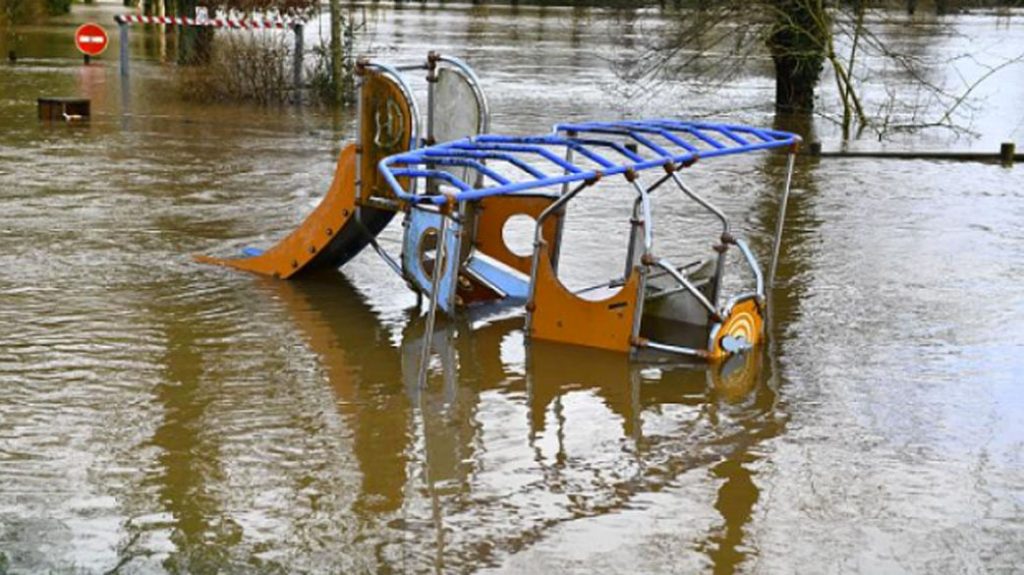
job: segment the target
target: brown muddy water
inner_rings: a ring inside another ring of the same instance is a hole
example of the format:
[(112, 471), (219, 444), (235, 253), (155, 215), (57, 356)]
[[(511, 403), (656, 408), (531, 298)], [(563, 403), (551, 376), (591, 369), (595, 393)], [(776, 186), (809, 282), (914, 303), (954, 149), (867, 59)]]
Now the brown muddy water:
[[(351, 134), (352, 117), (305, 110), (182, 104), (154, 33), (133, 29), (133, 77), (126, 91), (116, 72), (116, 42), (98, 64), (82, 68), (69, 40), (76, 24), (91, 18), (108, 24), (117, 7), (101, 4), (49, 25), (23, 29), (18, 64), (0, 66), (0, 573), (218, 572), (775, 573), (1012, 573), (1024, 558), (1024, 167), (921, 161), (820, 160), (798, 163), (769, 347), (730, 374), (691, 366), (630, 364), (622, 357), (545, 343), (524, 349), (521, 316), (441, 324), (429, 383), (415, 385), (424, 320), (405, 286), (373, 254), (362, 255), (338, 273), (303, 282), (274, 281), (192, 263), (192, 253), (232, 254), (244, 245), (267, 245), (290, 230), (313, 206), (331, 181), (334, 157)], [(431, 47), (467, 59), (485, 80), (498, 132), (535, 133), (566, 119), (712, 114), (733, 121), (772, 125), (772, 81), (756, 69), (710, 90), (684, 75), (661, 92), (626, 99), (607, 62), (678, 14), (455, 6), (369, 9), (363, 47), (391, 59), (414, 59)], [(782, 166), (779, 156), (755, 156), (694, 167), (693, 179), (723, 206), (766, 262)], [(1024, 14), (963, 16), (888, 29), (903, 43), (938, 58), (973, 51), (980, 67), (1024, 51)], [(1004, 69), (977, 93), (988, 99), (973, 111), (978, 141), (928, 133), (885, 144), (896, 147), (993, 149), (1001, 140), (1024, 140), (1024, 68)], [(611, 195), (582, 200), (567, 232), (564, 267), (571, 283), (609, 277), (608, 261), (619, 261), (624, 203)], [(680, 258), (707, 251), (713, 224), (692, 210), (657, 204), (659, 251)], [(35, 99), (46, 94), (91, 97), (95, 117), (85, 125), (41, 125), (35, 118)], [(868, 79), (879, 94), (908, 80), (889, 70)], [(816, 127), (829, 148), (836, 138), (823, 120)], [(397, 224), (383, 242), (397, 252)]]

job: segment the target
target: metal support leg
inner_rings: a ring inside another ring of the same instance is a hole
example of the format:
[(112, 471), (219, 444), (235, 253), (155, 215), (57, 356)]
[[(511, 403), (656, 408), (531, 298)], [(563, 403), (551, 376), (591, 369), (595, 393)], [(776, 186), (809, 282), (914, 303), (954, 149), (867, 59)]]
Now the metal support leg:
[(446, 253), (446, 235), (448, 224), (448, 217), (442, 214), (441, 225), (438, 235), (433, 271), (432, 284), (429, 302), (426, 330), (421, 357), (418, 381), (421, 388), (425, 385), (430, 355), (430, 351), (436, 318), (441, 280), (444, 273)]
[(730, 225), (724, 213), (713, 204), (685, 185), (678, 173), (672, 172), (671, 176), (677, 186), (683, 193), (696, 202), (716, 217), (722, 225), (722, 247), (717, 256), (713, 288), (710, 300), (714, 305), (718, 305), (728, 246), (727, 240), (730, 236)]
[(358, 73), (358, 66), (355, 81), (356, 126), (354, 137), (354, 141), (356, 148), (355, 177), (355, 185), (356, 199), (357, 203), (363, 198), (362, 181), (363, 174), (361, 172), (363, 149), (361, 138), (363, 127), (363, 88), (365, 81), (362, 74)]
[(294, 40), (293, 71), (293, 83), (296, 94), (296, 103), (301, 104), (302, 100), (303, 74), (304, 46), (304, 39), (303, 37), (304, 27), (301, 23), (297, 23), (293, 26)]
[[(556, 228), (554, 236), (554, 245), (552, 248), (552, 254), (551, 261), (553, 270), (557, 275), (561, 245), (565, 223), (566, 206), (562, 211), (562, 218), (556, 222)], [(571, 164), (574, 158), (573, 147), (566, 146), (565, 161)], [(560, 196), (564, 196), (570, 192), (570, 184), (567, 182), (562, 184), (560, 192)], [(563, 174), (568, 174), (567, 169)]]
[[(426, 64), (427, 72), (426, 78), (427, 88), (426, 127), (425, 145), (433, 145), (435, 142), (435, 118), (437, 73), (437, 56), (432, 50), (428, 55)], [(427, 194), (435, 194), (439, 192), (438, 183), (435, 179), (427, 179), (426, 184)], [(429, 170), (436, 169), (434, 164), (429, 163), (425, 166)]]
[(795, 162), (795, 152), (791, 151), (788, 157), (786, 178), (779, 209), (768, 280), (768, 289), (773, 290), (784, 228), (787, 206), (793, 177)]
[(630, 232), (623, 275), (624, 280), (629, 277), (635, 264), (637, 259), (638, 245), (639, 239), (638, 230), (642, 224), (640, 217), (640, 198), (638, 197), (634, 202), (630, 220)]
[(649, 196), (649, 191), (645, 189), (634, 174), (630, 182), (638, 193), (643, 221), (643, 252), (640, 259), (641, 263), (639, 270), (640, 278), (631, 336), (631, 343), (635, 352), (640, 339), (640, 335), (646, 292), (648, 272), (648, 266), (647, 261), (649, 257), (653, 257), (653, 216)]
[(427, 145), (433, 145), (435, 136), (435, 117), (436, 97), (437, 69), (437, 59), (435, 53), (431, 52), (428, 56), (426, 82), (427, 80), (427, 99), (426, 122), (426, 135)]

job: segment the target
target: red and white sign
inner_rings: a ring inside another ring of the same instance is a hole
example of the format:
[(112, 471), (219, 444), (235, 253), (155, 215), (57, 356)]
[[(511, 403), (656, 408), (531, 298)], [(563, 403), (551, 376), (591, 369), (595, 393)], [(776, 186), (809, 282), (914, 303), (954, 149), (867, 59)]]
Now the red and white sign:
[(104, 52), (108, 45), (109, 41), (107, 33), (98, 24), (88, 23), (79, 27), (76, 31), (74, 36), (76, 45), (80, 52), (88, 56), (98, 56)]

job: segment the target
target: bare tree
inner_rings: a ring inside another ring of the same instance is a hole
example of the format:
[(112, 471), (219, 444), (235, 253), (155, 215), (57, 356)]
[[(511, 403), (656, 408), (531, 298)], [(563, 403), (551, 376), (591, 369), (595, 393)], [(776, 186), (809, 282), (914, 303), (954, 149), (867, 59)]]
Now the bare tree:
[(778, 110), (785, 112), (801, 112), (814, 110), (814, 90), (821, 72), (826, 52), (825, 48), (830, 46), (831, 15), (824, 5), (823, 0), (770, 0), (762, 4), (769, 14), (770, 25), (768, 30), (767, 45), (775, 68), (776, 90), (775, 105)]
[[(1004, 67), (1024, 60), (1024, 53), (991, 66), (980, 78), (965, 80), (961, 86), (948, 87), (940, 80), (930, 79), (926, 71), (933, 62), (895, 46), (878, 31), (905, 28), (910, 22), (904, 12), (869, 7), (866, 0), (831, 2), (823, 0), (726, 0), (694, 3), (669, 33), (651, 34), (645, 44), (615, 62), (621, 77), (650, 90), (683, 75), (696, 76), (712, 83), (724, 82), (747, 68), (748, 60), (770, 58), (774, 67), (776, 109), (782, 112), (814, 112), (840, 125), (846, 138), (854, 131), (874, 130), (880, 137), (892, 132), (940, 127), (956, 131), (967, 131), (957, 116), (980, 84)], [(865, 80), (870, 74), (867, 65), (890, 67), (909, 80), (900, 92), (888, 87), (887, 98), (870, 110), (865, 101)], [(828, 102), (824, 110), (815, 110), (815, 99), (826, 63), (835, 83), (835, 102)], [(945, 66), (956, 65), (955, 59), (940, 63)], [(914, 98), (905, 97), (908, 90), (915, 94)]]

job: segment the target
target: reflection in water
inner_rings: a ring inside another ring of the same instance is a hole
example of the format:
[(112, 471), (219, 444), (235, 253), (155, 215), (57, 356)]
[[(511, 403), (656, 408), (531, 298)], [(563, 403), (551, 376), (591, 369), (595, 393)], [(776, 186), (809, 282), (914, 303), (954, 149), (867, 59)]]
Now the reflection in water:
[[(391, 343), (388, 331), (379, 325), (377, 317), (363, 297), (343, 277), (333, 273), (312, 278), (304, 282), (280, 282), (259, 278), (267, 292), (279, 296), (314, 353), (318, 356), (337, 397), (338, 409), (352, 428), (354, 454), (361, 467), (363, 480), (355, 511), (369, 518), (376, 513), (390, 512), (402, 507), (413, 404), (408, 393), (403, 393), (403, 381), (400, 375), (400, 354)], [(372, 462), (372, 469), (366, 469), (363, 462)]]
[(353, 511), (367, 524), (384, 522), (383, 557), (400, 556), (403, 568), (460, 569), (497, 560), (503, 554), (526, 546), (560, 523), (626, 509), (637, 494), (670, 485), (680, 474), (721, 459), (712, 469), (723, 481), (715, 504), (722, 521), (699, 545), (722, 572), (730, 572), (746, 555), (737, 549), (759, 493), (743, 466), (751, 461), (750, 446), (782, 432), (774, 408), (774, 395), (765, 383), (760, 352), (742, 356), (716, 369), (688, 365), (651, 367), (629, 362), (625, 356), (546, 342), (533, 342), (523, 351), (521, 316), (483, 322), (447, 321), (432, 335), (432, 373), (422, 388), (417, 384), (425, 320), (412, 316), (398, 334), (381, 322), (363, 296), (341, 276), (327, 275), (304, 282), (265, 282), (267, 294), (281, 300), (324, 367), (337, 398), (338, 409), (352, 429), (354, 461), (363, 479)]
[(751, 353), (743, 357), (734, 357), (722, 367), (716, 389), (728, 406), (749, 402), (741, 415), (734, 416), (745, 432), (737, 435), (732, 449), (724, 459), (711, 468), (712, 473), (723, 481), (718, 491), (715, 506), (724, 521), (709, 537), (707, 549), (716, 573), (732, 573), (746, 557), (744, 549), (749, 547), (744, 536), (760, 496), (760, 490), (755, 481), (753, 468), (760, 458), (757, 448), (759, 444), (781, 434), (784, 429), (784, 419), (776, 409), (776, 395), (770, 385), (761, 385), (763, 353)]
[[(166, 570), (177, 573), (217, 571), (227, 564), (231, 546), (240, 540), (241, 532), (238, 526), (221, 514), (216, 501), (208, 491), (208, 484), (216, 482), (220, 473), (216, 465), (220, 460), (217, 444), (204, 430), (214, 397), (203, 377), (203, 358), (197, 354), (196, 322), (184, 315), (181, 321), (166, 326), (163, 335), (168, 346), (164, 359), (165, 378), (155, 389), (157, 400), (164, 410), (163, 420), (153, 433), (152, 444), (161, 450), (156, 459), (157, 466), (145, 483), (156, 485), (160, 503), (172, 516), (170, 539), (175, 549), (163, 563)], [(164, 310), (152, 310), (157, 317), (175, 317)]]

